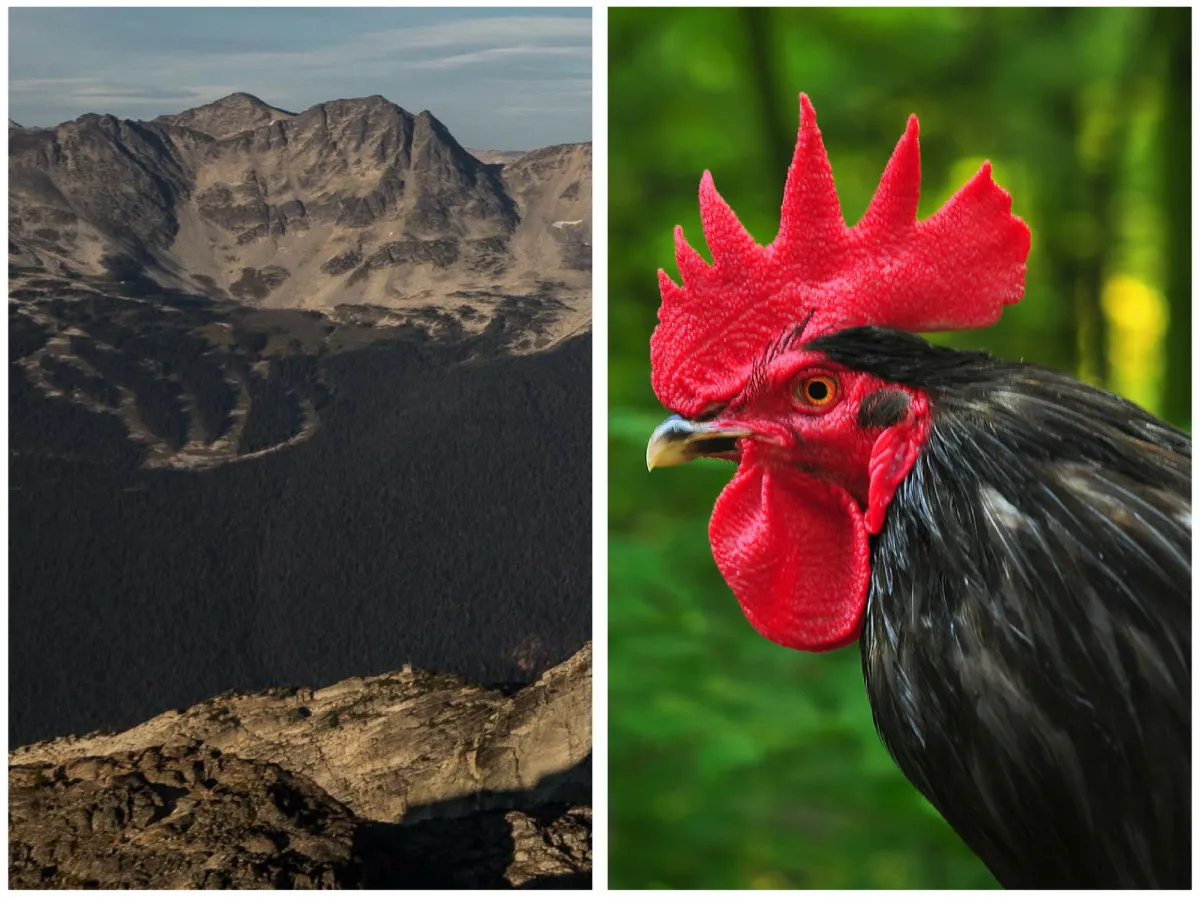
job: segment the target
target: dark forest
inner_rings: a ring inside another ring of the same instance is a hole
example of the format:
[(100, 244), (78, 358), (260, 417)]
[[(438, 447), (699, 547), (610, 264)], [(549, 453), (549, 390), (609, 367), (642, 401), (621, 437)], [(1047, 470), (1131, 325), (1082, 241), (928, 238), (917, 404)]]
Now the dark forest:
[[(285, 341), (234, 326), (232, 341), (219, 345), (194, 337), (219, 315), (201, 304), (163, 311), (145, 303), (131, 305), (117, 327), (104, 308), (61, 302), (51, 313), (72, 326), (70, 349), (92, 372), (46, 353), (38, 364), (47, 383), (87, 404), (49, 395), (35, 384), (21, 358), (44, 347), (49, 330), (10, 307), (10, 747), (62, 734), (129, 727), (153, 715), (228, 691), (291, 685), (321, 686), (352, 676), (387, 672), (408, 663), (492, 684), (528, 682), (578, 649), (590, 636), (590, 336), (578, 337), (540, 355), (508, 357), (503, 350), (525, 322), (520, 315), (499, 316), (482, 336), (434, 339), (425, 328), (394, 329), (390, 337), (334, 352)], [(146, 453), (114, 413), (119, 386), (135, 395), (139, 417), (166, 448), (227, 434), (236, 399), (222, 373), (236, 372), (251, 401), (237, 453), (279, 447), (264, 455), (200, 469), (145, 467)], [(278, 448), (301, 428), (303, 404), (315, 411), (320, 423), (309, 439)]]

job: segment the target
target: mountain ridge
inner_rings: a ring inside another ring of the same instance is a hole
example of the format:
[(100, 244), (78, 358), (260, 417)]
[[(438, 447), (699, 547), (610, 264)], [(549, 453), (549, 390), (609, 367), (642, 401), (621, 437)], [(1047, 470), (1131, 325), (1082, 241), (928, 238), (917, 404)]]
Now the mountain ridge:
[(399, 309), (439, 302), (457, 290), (496, 295), (548, 290), (565, 303), (561, 334), (576, 332), (590, 321), (590, 144), (568, 144), (536, 149), (500, 165), (484, 162), (461, 145), (429, 110), (413, 114), (380, 95), (327, 101), (296, 113), (274, 107), (251, 94), (236, 93), (200, 107), (142, 122), (93, 112), (46, 130), (10, 127), (10, 265), (22, 271), (118, 280), (144, 277), (160, 286), (258, 306), (324, 309), (351, 303)]

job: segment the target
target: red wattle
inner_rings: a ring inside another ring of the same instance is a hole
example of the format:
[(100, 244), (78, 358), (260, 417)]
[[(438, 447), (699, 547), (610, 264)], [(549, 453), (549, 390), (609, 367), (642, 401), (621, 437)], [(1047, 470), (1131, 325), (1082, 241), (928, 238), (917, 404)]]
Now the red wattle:
[(831, 650), (858, 639), (869, 586), (869, 544), (863, 515), (851, 495), (840, 487), (789, 466), (763, 465), (751, 446), (745, 452), (737, 473), (718, 498), (710, 524), (709, 537), (717, 564), (753, 627), (769, 640), (794, 649), (810, 651)]

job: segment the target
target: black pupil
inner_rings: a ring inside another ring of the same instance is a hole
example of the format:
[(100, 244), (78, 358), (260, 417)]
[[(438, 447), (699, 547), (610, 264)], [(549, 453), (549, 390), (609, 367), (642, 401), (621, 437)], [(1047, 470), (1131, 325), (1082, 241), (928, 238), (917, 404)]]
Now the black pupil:
[(820, 402), (825, 400), (828, 396), (828, 385), (821, 381), (813, 381), (808, 384), (807, 391), (809, 398), (815, 402)]

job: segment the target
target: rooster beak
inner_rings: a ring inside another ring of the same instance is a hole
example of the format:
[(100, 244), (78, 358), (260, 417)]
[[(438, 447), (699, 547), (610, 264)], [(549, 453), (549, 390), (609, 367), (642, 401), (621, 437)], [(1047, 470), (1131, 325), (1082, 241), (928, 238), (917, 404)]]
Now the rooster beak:
[(647, 468), (651, 471), (656, 468), (680, 465), (701, 457), (736, 458), (738, 440), (751, 434), (749, 429), (718, 422), (695, 422), (674, 414), (655, 429), (648, 443), (646, 456)]

